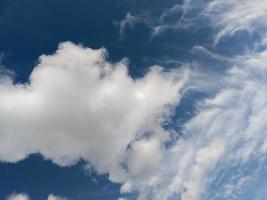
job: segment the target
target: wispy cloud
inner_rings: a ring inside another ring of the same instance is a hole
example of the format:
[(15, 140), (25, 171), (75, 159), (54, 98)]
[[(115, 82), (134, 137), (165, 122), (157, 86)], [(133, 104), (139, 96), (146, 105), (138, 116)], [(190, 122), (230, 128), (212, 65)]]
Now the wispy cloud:
[[(214, 98), (209, 98), (200, 103), (200, 101), (197, 114), (191, 120), (185, 124), (183, 132), (183, 137), (178, 140), (176, 145), (166, 151), (158, 171), (146, 179), (136, 178), (131, 179), (126, 183), (125, 188), (131, 186), (141, 192), (145, 199), (170, 199), (175, 196), (180, 196), (184, 200), (196, 200), (203, 199), (203, 194), (208, 193), (210, 185), (216, 181), (211, 174), (217, 175), (224, 171), (230, 171), (236, 166), (240, 171), (253, 160), (259, 167), (266, 153), (265, 142), (267, 126), (264, 121), (267, 114), (267, 93), (266, 82), (267, 62), (266, 57), (267, 51), (236, 57), (232, 67), (227, 73), (224, 78), (224, 84)], [(224, 190), (224, 195), (230, 195), (230, 188), (237, 187), (245, 182), (244, 176), (240, 176), (233, 185), (226, 181), (217, 190)], [(226, 184), (229, 190), (225, 190)]]
[(234, 35), (240, 31), (245, 31), (251, 34), (255, 33), (260, 34), (266, 31), (267, 23), (266, 25), (267, 10), (267, 6), (265, 2), (260, 0), (253, 1), (247, 0), (231, 0), (227, 1), (221, 0), (208, 1), (204, 0), (199, 1), (191, 0), (186, 0), (183, 5), (185, 18), (186, 18), (188, 14), (190, 18), (192, 16), (187, 13), (194, 13), (194, 22), (200, 19), (205, 20), (210, 23), (210, 26), (215, 30), (214, 39), (214, 43), (216, 44), (226, 37), (230, 37)]
[(121, 39), (124, 39), (125, 37), (125, 33), (127, 30), (128, 29), (132, 29), (137, 23), (142, 22), (142, 18), (138, 17), (140, 16), (135, 16), (133, 15), (129, 12), (128, 12), (123, 20), (122, 20), (118, 22), (114, 22), (119, 28), (119, 34)]
[[(197, 1), (195, 0), (186, 0), (181, 4), (177, 4), (163, 12), (157, 25), (154, 25), (153, 27), (152, 35), (157, 35), (164, 34), (165, 31), (169, 29), (197, 29), (201, 27), (207, 27), (208, 24), (213, 30), (215, 32), (212, 35), (215, 44), (228, 37), (234, 36), (237, 33), (241, 31), (245, 31), (251, 35), (256, 33), (265, 38), (267, 25), (265, 20), (267, 16), (267, 6), (265, 2), (260, 0), (253, 1), (247, 0), (231, 0), (227, 1), (221, 0), (216, 0), (212, 1), (204, 0)], [(169, 23), (168, 20), (163, 20), (169, 17), (168, 16), (172, 19), (172, 23)]]
[(267, 6), (266, 2), (259, 0), (254, 1), (244, 0), (246, 1), (238, 0), (234, 0), (226, 1), (220, 0), (216, 0), (208, 3), (206, 8), (202, 14), (204, 16), (208, 18), (211, 22), (213, 27), (218, 31), (214, 39), (217, 44), (222, 38), (233, 35), (239, 31), (246, 31), (250, 33), (256, 33), (261, 34), (262, 31), (266, 31), (267, 24), (265, 20), (267, 16)]

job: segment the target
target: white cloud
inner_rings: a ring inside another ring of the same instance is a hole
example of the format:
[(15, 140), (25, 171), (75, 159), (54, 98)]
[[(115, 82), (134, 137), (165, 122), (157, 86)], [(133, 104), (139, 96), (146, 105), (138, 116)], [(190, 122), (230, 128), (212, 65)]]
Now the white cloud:
[(30, 198), (25, 194), (13, 194), (9, 196), (8, 195), (7, 200), (30, 200)]
[(163, 151), (164, 147), (161, 146), (161, 141), (157, 138), (151, 138), (149, 139), (144, 139), (134, 142), (132, 146), (132, 150), (129, 156), (128, 161), (129, 173), (133, 176), (144, 176), (148, 175), (158, 168), (159, 165), (162, 158)]
[(56, 196), (52, 194), (49, 194), (48, 198), (46, 199), (49, 200), (65, 200), (67, 199), (59, 196)]
[[(11, 78), (0, 79), (0, 160), (6, 162), (15, 162), (35, 153), (40, 153), (46, 158), (61, 166), (76, 164), (78, 160), (83, 159), (99, 173), (108, 173), (111, 181), (121, 182), (128, 176), (123, 164), (127, 164), (127, 156), (130, 157), (129, 164), (135, 163), (136, 167), (128, 166), (131, 171), (142, 171), (144, 167), (153, 165), (159, 162), (160, 157), (137, 164), (144, 157), (153, 156), (153, 151), (149, 150), (142, 156), (139, 151), (146, 145), (158, 151), (159, 157), (161, 152), (160, 146), (168, 139), (168, 132), (164, 130), (163, 125), (179, 102), (180, 98), (179, 92), (183, 87), (186, 75), (184, 70), (172, 70), (164, 73), (159, 67), (153, 67), (143, 78), (133, 79), (128, 75), (126, 61), (110, 65), (105, 59), (106, 53), (104, 49), (94, 50), (75, 45), (69, 42), (61, 43), (55, 55), (44, 55), (40, 57), (39, 63), (32, 72), (29, 83), (19, 84), (13, 84)], [(133, 142), (137, 139), (148, 133), (152, 139), (145, 141)], [(132, 154), (126, 149), (133, 144)]]
[(208, 170), (213, 169), (221, 155), (224, 153), (224, 146), (225, 148), (224, 140), (220, 138), (216, 138), (209, 144), (208, 144), (204, 147), (197, 150), (195, 158), (195, 163), (192, 168), (191, 174), (189, 180), (184, 183), (184, 187), (186, 188), (186, 191), (181, 193), (181, 199), (184, 200), (195, 200), (200, 199), (200, 196), (203, 189), (202, 186), (205, 185), (205, 181), (203, 184), (203, 177), (205, 177)]

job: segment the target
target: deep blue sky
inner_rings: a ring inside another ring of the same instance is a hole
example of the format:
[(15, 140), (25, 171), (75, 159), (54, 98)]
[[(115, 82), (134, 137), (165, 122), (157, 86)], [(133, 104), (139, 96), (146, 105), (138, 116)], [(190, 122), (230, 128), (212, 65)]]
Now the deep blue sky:
[(101, 199), (116, 199), (119, 195), (119, 185), (112, 184), (107, 180), (105, 176), (98, 176), (95, 174), (90, 174), (83, 169), (84, 165), (81, 163), (74, 166), (61, 168), (57, 166), (49, 161), (45, 161), (40, 155), (35, 155), (23, 161), (13, 164), (2, 163), (0, 166), (0, 175), (1, 179), (0, 183), (1, 187), (0, 192), (0, 198), (4, 200), (7, 195), (14, 193), (28, 193), (32, 199), (43, 200), (52, 192), (56, 195), (60, 195), (65, 196), (71, 199), (85, 200), (92, 199), (100, 200)]
[(185, 56), (189, 56), (187, 51), (191, 49), (193, 45), (201, 44), (208, 39), (206, 30), (187, 31), (189, 30), (170, 31), (165, 35), (160, 36), (153, 39), (149, 39), (151, 30), (147, 24), (141, 22), (136, 24), (133, 28), (126, 29), (124, 39), (120, 39), (118, 27), (114, 24), (124, 19), (128, 12), (134, 15), (145, 14), (157, 19), (161, 13), (172, 6), (179, 1), (169, 0), (156, 0), (152, 3), (148, 0), (144, 1), (132, 0), (127, 1), (117, 0), (112, 1), (106, 0), (59, 0), (55, 1), (51, 0), (27, 0), (23, 1), (17, 0), (2, 0), (0, 6), (0, 52), (5, 52), (4, 64), (18, 73), (19, 80), (25, 80), (28, 76), (37, 60), (40, 55), (53, 52), (57, 47), (59, 42), (70, 41), (83, 44), (92, 48), (97, 48), (104, 47), (108, 49), (110, 58), (113, 62), (125, 57), (129, 58), (132, 66), (131, 70), (142, 71), (144, 67), (153, 64), (159, 64), (159, 60), (171, 58), (181, 58), (185, 59)]

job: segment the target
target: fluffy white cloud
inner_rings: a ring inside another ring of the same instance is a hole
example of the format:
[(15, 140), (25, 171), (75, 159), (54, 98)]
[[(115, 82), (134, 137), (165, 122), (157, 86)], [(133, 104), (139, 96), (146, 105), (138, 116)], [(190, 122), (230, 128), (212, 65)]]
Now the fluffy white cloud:
[(132, 150), (130, 153), (128, 160), (129, 173), (133, 176), (135, 176), (140, 175), (145, 176), (150, 173), (157, 169), (159, 165), (162, 158), (163, 151), (163, 147), (161, 147), (161, 141), (157, 138), (151, 138), (149, 139), (145, 139), (134, 142), (132, 146)]
[[(40, 153), (46, 158), (61, 166), (72, 165), (82, 158), (99, 173), (108, 173), (111, 181), (122, 182), (128, 173), (124, 166), (127, 162), (127, 157), (130, 157), (128, 164), (136, 166), (129, 166), (129, 170), (134, 173), (141, 172), (146, 165), (150, 167), (161, 160), (161, 146), (168, 138), (168, 132), (164, 130), (163, 125), (179, 102), (180, 98), (180, 91), (183, 86), (186, 76), (185, 70), (174, 70), (167, 72), (156, 66), (151, 68), (149, 72), (142, 78), (134, 79), (128, 75), (127, 64), (125, 60), (115, 64), (111, 64), (106, 61), (106, 53), (104, 49), (94, 50), (75, 45), (69, 42), (61, 43), (57, 52), (53, 55), (44, 55), (40, 57), (38, 65), (34, 69), (27, 84), (13, 83), (12, 78), (7, 75), (3, 75), (0, 80), (0, 161), (15, 162), (24, 158), (33, 153)], [(146, 134), (155, 139), (141, 140)], [(141, 155), (140, 151), (145, 150), (146, 146), (152, 149)], [(147, 162), (140, 159), (149, 157), (149, 155), (153, 156)], [(133, 144), (132, 151), (127, 149)], [(156, 151), (157, 155), (152, 155)]]
[(48, 200), (66, 200), (66, 198), (61, 197), (53, 195), (54, 194), (50, 194), (47, 199)]
[(8, 195), (7, 200), (30, 200), (30, 198), (25, 194), (13, 194), (9, 196)]

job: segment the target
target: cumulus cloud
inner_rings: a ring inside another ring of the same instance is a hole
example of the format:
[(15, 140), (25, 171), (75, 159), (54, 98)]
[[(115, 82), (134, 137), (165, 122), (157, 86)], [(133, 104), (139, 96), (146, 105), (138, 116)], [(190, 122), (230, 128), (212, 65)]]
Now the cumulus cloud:
[(8, 195), (7, 200), (30, 200), (30, 198), (25, 194), (13, 194), (9, 196)]
[(52, 194), (50, 194), (47, 199), (48, 200), (65, 200), (67, 199), (59, 196), (56, 196)]
[[(134, 79), (129, 76), (127, 70), (127, 61), (124, 60), (118, 63), (113, 64), (106, 62), (106, 53), (105, 49), (93, 50), (67, 42), (61, 44), (55, 54), (41, 56), (29, 79), (28, 83), (14, 83), (11, 77), (5, 76), (0, 83), (0, 160), (6, 162), (15, 162), (35, 153), (40, 153), (45, 159), (49, 159), (61, 166), (72, 165), (82, 158), (99, 173), (108, 173), (111, 181), (122, 182), (126, 177), (129, 170), (134, 173), (141, 172), (144, 167), (153, 165), (159, 162), (161, 153), (161, 145), (168, 140), (168, 133), (163, 126), (180, 100), (180, 91), (184, 84), (186, 74), (184, 70), (163, 71), (160, 67), (155, 66), (142, 78)], [(159, 152), (154, 159), (150, 159), (147, 163), (141, 159), (150, 155), (154, 151)], [(147, 149), (147, 154), (141, 155), (139, 152), (147, 148), (153, 147), (153, 151)], [(125, 169), (127, 163), (136, 167), (130, 166)]]

